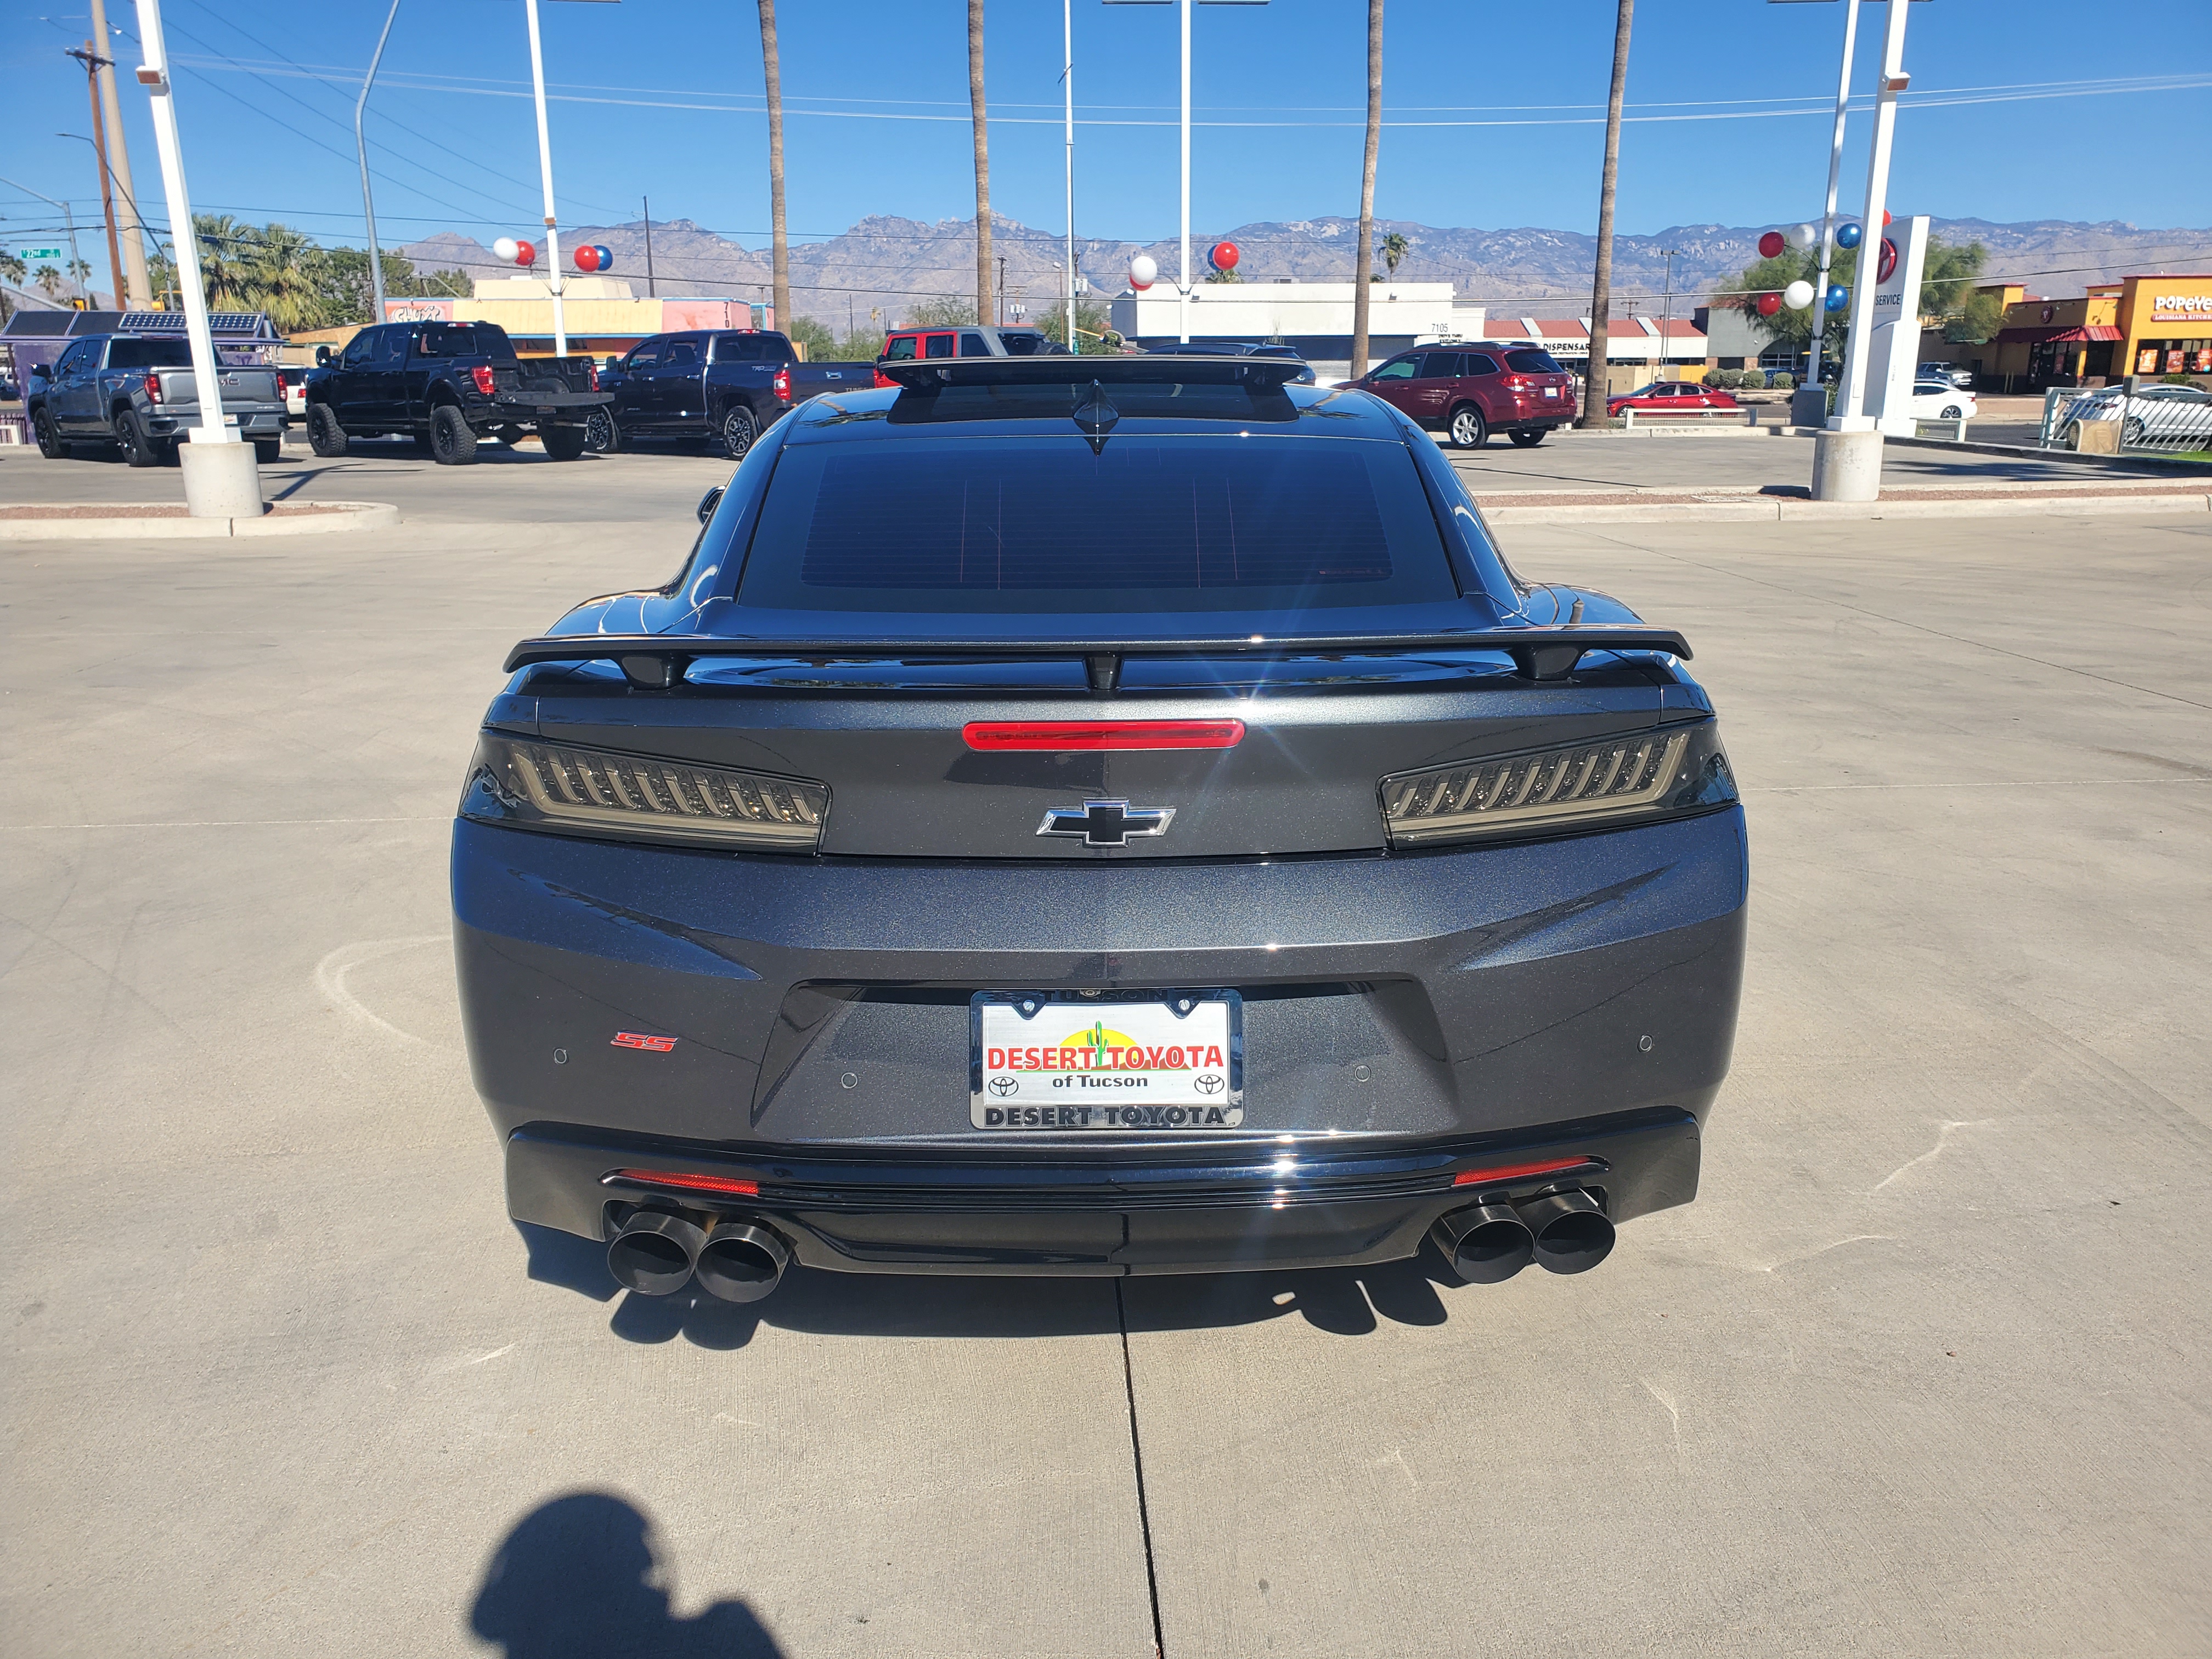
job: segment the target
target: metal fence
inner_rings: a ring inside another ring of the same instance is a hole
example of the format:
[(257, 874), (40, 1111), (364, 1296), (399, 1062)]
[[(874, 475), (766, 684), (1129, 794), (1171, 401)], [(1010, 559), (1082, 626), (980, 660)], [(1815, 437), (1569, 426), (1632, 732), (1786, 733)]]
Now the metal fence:
[[(2184, 453), (2212, 449), (2212, 395), (2193, 386), (2161, 386), (2142, 388), (2131, 394), (2117, 386), (2087, 392), (2069, 387), (2047, 390), (2039, 439), (2041, 447), (2106, 453), (2143, 452)], [(2115, 425), (2117, 431), (2098, 431)]]

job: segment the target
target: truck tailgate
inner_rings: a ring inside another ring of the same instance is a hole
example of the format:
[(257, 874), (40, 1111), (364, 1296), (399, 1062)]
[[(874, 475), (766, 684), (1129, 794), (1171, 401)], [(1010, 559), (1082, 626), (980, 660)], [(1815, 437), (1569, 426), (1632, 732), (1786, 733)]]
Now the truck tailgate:
[[(283, 407), (283, 399), (278, 371), (268, 368), (227, 367), (221, 371), (221, 397), (226, 410), (248, 405)], [(159, 376), (164, 405), (197, 408), (198, 403), (195, 372), (189, 368), (166, 368), (152, 371)]]

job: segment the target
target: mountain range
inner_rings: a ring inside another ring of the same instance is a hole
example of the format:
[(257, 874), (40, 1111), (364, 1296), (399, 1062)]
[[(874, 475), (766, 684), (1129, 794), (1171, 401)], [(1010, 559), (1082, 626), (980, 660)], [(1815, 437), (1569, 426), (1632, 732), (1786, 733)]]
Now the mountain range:
[[(932, 300), (972, 296), (975, 269), (973, 222), (870, 216), (837, 236), (791, 246), (793, 309), (842, 331), (854, 325), (886, 326)], [(1486, 301), (1498, 315), (1577, 314), (1588, 305), (1595, 242), (1589, 234), (1531, 227), (1489, 230), (1377, 220), (1376, 240), (1396, 231), (1409, 245), (1395, 276), (1404, 282), (1452, 282), (1462, 301)], [(2212, 228), (2144, 229), (2122, 222), (1936, 220), (1932, 233), (1947, 242), (1981, 241), (1989, 251), (1988, 278), (2023, 281), (2031, 292), (2057, 297), (2134, 272), (2183, 268), (2212, 259)], [(1656, 311), (1670, 289), (1679, 313), (1753, 261), (1762, 227), (1676, 225), (1650, 236), (1617, 236), (1613, 265), (1616, 302)], [(1224, 237), (1238, 245), (1243, 279), (1347, 280), (1352, 270), (1357, 220), (1335, 216), (1288, 222), (1260, 222), (1193, 239), (1194, 275), (1205, 270), (1205, 249)], [(745, 246), (684, 218), (652, 223), (653, 287), (661, 295), (766, 297), (772, 279), (768, 250)], [(1060, 292), (1061, 238), (1002, 216), (994, 221), (994, 241), (1008, 298), (1039, 317)], [(1078, 239), (1078, 263), (1097, 295), (1124, 291), (1129, 259), (1148, 252), (1170, 281), (1180, 253), (1173, 240), (1146, 243)], [(516, 274), (474, 239), (450, 232), (402, 248), (420, 270), (458, 270), (475, 277)], [(614, 273), (646, 292), (646, 226), (635, 222), (564, 231), (563, 249), (595, 242), (612, 251)]]

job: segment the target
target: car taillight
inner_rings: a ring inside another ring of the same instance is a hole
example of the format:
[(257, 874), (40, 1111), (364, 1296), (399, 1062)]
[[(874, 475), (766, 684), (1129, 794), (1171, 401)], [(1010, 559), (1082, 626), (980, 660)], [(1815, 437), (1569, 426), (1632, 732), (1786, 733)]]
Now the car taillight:
[(1413, 845), (1582, 825), (1728, 804), (1739, 797), (1714, 721), (1651, 732), (1395, 775), (1382, 779), (1380, 791), (1387, 831), (1394, 845)]
[(624, 1168), (614, 1170), (607, 1179), (684, 1189), (742, 1196), (758, 1196), (759, 1184), (757, 1180), (684, 1171)]
[(970, 722), (963, 727), (963, 738), (969, 748), (980, 751), (1075, 752), (1168, 750), (1224, 750), (1237, 746), (1246, 732), (1242, 720), (1221, 720), (1088, 721), (1012, 721)]
[(586, 366), (587, 378), (587, 390), (595, 392), (600, 390), (597, 362), (587, 359)]
[(144, 377), (144, 389), (148, 400), (154, 404), (161, 404), (163, 400), (161, 381), (157, 374), (149, 372)]
[(767, 850), (811, 850), (820, 839), (830, 804), (826, 785), (679, 760), (598, 750), (569, 744), (526, 741), (493, 731), (482, 733), (460, 807), (461, 815), (515, 827), (594, 832), (631, 838)]
[(895, 386), (896, 383), (884, 374), (879, 368), (873, 372), (873, 386), (878, 388), (888, 388)]
[(494, 371), (489, 365), (477, 365), (471, 369), (471, 375), (476, 389), (481, 393), (489, 396), (494, 392)]
[(779, 367), (774, 375), (772, 384), (774, 394), (780, 400), (789, 401), (791, 395), (791, 376), (787, 367)]

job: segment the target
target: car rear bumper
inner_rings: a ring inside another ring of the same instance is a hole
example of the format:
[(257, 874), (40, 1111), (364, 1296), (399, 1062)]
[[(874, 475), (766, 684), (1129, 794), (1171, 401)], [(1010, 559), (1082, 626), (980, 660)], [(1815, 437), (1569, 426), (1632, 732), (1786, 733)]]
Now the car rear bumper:
[[(645, 1189), (606, 1182), (617, 1167), (729, 1174), (761, 1182), (759, 1212), (785, 1218), (799, 1260), (846, 1268), (1107, 1273), (1375, 1260), (1412, 1254), (1429, 1221), (1455, 1203), (1452, 1172), (1540, 1147), (1588, 1152), (1615, 1221), (1694, 1194), (1698, 1127), (1729, 1067), (1742, 966), (1747, 855), (1741, 810), (1516, 846), (1251, 861), (977, 862), (743, 856), (600, 842), (458, 820), (452, 852), (456, 948), (472, 1073), (506, 1152), (514, 1217), (600, 1238), (612, 1204), (640, 1202)], [(1244, 1123), (1234, 1131), (988, 1131), (971, 1121), (968, 999), (977, 989), (1130, 993), (1176, 987), (1237, 989), (1243, 1007)]]
[[(1699, 1125), (1690, 1112), (1663, 1109), (1555, 1127), (1534, 1138), (1459, 1139), (1358, 1148), (1311, 1143), (1237, 1156), (1007, 1162), (974, 1156), (883, 1156), (762, 1146), (740, 1154), (597, 1134), (563, 1126), (530, 1126), (510, 1135), (505, 1148), (509, 1209), (515, 1219), (607, 1240), (640, 1205), (708, 1218), (741, 1217), (769, 1225), (803, 1265), (828, 1271), (1103, 1276), (1360, 1265), (1413, 1256), (1439, 1216), (1470, 1206), (1575, 1188), (1592, 1193), (1615, 1222), (1692, 1200), (1699, 1169)], [(635, 1178), (620, 1171), (755, 1182), (757, 1195), (733, 1197)], [(1488, 1176), (1486, 1170), (1574, 1160), (1569, 1167), (1530, 1176)]]

